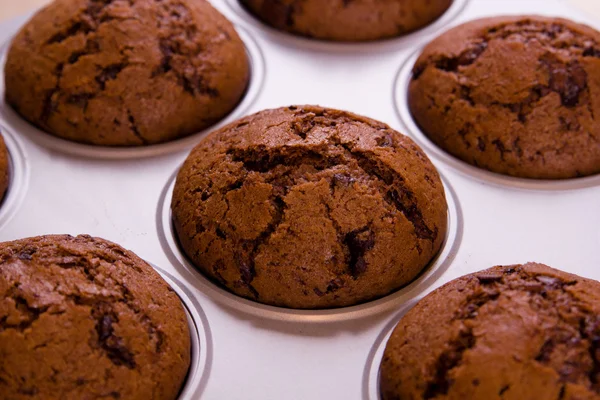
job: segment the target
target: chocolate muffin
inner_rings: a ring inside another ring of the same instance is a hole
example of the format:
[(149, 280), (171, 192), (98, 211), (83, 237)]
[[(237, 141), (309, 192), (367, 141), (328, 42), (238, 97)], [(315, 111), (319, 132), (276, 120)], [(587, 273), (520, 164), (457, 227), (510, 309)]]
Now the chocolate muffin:
[(9, 154), (4, 141), (1, 133), (0, 135), (0, 203), (3, 198), (8, 188), (9, 182)]
[(240, 102), (249, 81), (249, 63), (243, 43), (230, 23), (205, 0), (55, 0), (31, 19), (13, 40), (7, 59), (5, 72), (7, 101), (24, 118), (42, 130), (65, 139), (88, 144), (110, 146), (142, 146), (169, 141), (203, 130), (226, 116)]
[(313, 106), (292, 106), (262, 112), (246, 117), (211, 134), (192, 151), (178, 174), (172, 201), (173, 222), (182, 248), (199, 270), (234, 293), (265, 304), (302, 309), (349, 306), (383, 296), (410, 282), (424, 269), (440, 248), (445, 238), (447, 226), (447, 207), (443, 186), (437, 171), (422, 151), (409, 139), (382, 123), (347, 112)]
[(0, 391), (0, 397), (10, 399), (90, 399), (94, 398), (131, 399), (176, 399), (190, 366), (190, 336), (185, 312), (177, 295), (150, 266), (131, 252), (105, 240), (84, 236), (51, 235), (0, 243)]
[(240, 0), (241, 4), (257, 17), (267, 24), (277, 29), (303, 36), (332, 41), (369, 41), (390, 38), (406, 34), (428, 25), (440, 17), (452, 5), (452, 0), (409, 0), (405, 1), (391, 0), (327, 0)]
[(541, 264), (529, 263), (524, 265), (500, 266), (456, 279), (429, 294), (404, 316), (392, 334), (385, 350), (380, 372), (382, 399), (470, 399), (475, 400), (506, 399), (569, 400), (600, 399), (600, 283), (556, 270)]
[(466, 23), (443, 34), (428, 45), (416, 62), (409, 86), (409, 105), (414, 119), (430, 139), (447, 152), (468, 163), (497, 173), (526, 178), (549, 179), (561, 179), (591, 175), (600, 172), (600, 125), (596, 119), (600, 112), (600, 33), (588, 27), (563, 19), (534, 16), (518, 16), (482, 19)]

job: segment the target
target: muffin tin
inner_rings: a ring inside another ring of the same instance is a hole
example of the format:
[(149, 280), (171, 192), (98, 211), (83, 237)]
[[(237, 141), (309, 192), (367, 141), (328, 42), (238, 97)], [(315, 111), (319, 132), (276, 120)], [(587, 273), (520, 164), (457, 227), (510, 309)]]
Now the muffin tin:
[(26, 159), (24, 147), (18, 137), (8, 134), (8, 130), (4, 128), (3, 123), (0, 122), (0, 130), (3, 136), (9, 156), (9, 185), (4, 196), (0, 202), (0, 230), (4, 227), (17, 212), (24, 198), (28, 183), (29, 177), (29, 165)]
[[(354, 307), (319, 311), (295, 311), (259, 305), (234, 296), (210, 282), (192, 268), (180, 252), (170, 226), (169, 204), (174, 176), (193, 144), (200, 140), (204, 132), (179, 142), (142, 149), (92, 148), (54, 139), (24, 123), (2, 100), (0, 124), (11, 156), (11, 183), (0, 212), (0, 241), (51, 233), (86, 233), (119, 243), (156, 265), (186, 303), (199, 333), (199, 353), (181, 397), (215, 399), (292, 399), (323, 398), (376, 399), (378, 368), (386, 339), (403, 312), (429, 291), (458, 276), (496, 265), (537, 261), (586, 277), (600, 280), (600, 176), (567, 181), (538, 181), (516, 180), (472, 169), (428, 143), (405, 110), (406, 82), (417, 50), (435, 35), (460, 22), (489, 15), (540, 13), (565, 17), (600, 28), (600, 22), (591, 21), (560, 0), (456, 0), (449, 12), (434, 24), (407, 37), (366, 44), (335, 44), (299, 38), (267, 28), (239, 7), (235, 0), (213, 0), (213, 4), (236, 24), (252, 60), (252, 84), (240, 106), (222, 124), (252, 111), (292, 104), (316, 104), (355, 112), (387, 123), (418, 141), (442, 173), (450, 206), (450, 232), (440, 256), (416, 282), (383, 299)], [(26, 21), (26, 17), (0, 25), (0, 40), (5, 41)]]
[(434, 282), (451, 264), (459, 248), (462, 237), (462, 212), (454, 191), (446, 178), (442, 176), (448, 207), (448, 226), (445, 239), (441, 249), (425, 269), (411, 283), (383, 298), (361, 304), (356, 306), (322, 310), (297, 310), (261, 304), (238, 296), (215, 284), (194, 268), (192, 263), (181, 249), (172, 223), (171, 204), (173, 190), (176, 177), (174, 173), (161, 195), (157, 215), (157, 225), (162, 247), (176, 269), (205, 294), (215, 301), (249, 315), (261, 318), (285, 321), (322, 323), (350, 320), (373, 315), (396, 309), (405, 302), (424, 290)]
[(412, 137), (427, 153), (460, 173), (470, 176), (483, 182), (501, 186), (537, 190), (569, 190), (589, 187), (600, 186), (600, 175), (591, 176), (574, 179), (551, 180), (519, 178), (496, 173), (473, 166), (451, 155), (433, 143), (421, 130), (411, 115), (408, 104), (408, 89), (412, 75), (412, 69), (422, 50), (418, 48), (405, 62), (399, 70), (394, 81), (393, 96), (397, 115), (400, 121), (400, 131)]
[(241, 19), (246, 23), (250, 25), (252, 29), (261, 31), (271, 39), (280, 42), (284, 45), (302, 47), (313, 50), (319, 50), (329, 52), (349, 51), (352, 52), (358, 50), (362, 52), (399, 49), (413, 46), (415, 41), (427, 34), (433, 33), (449, 24), (461, 14), (471, 0), (453, 0), (452, 4), (444, 14), (430, 24), (414, 32), (394, 38), (379, 41), (361, 42), (356, 43), (346, 42), (337, 43), (332, 41), (322, 41), (291, 34), (283, 33), (255, 18), (238, 0), (224, 0), (228, 7)]
[(190, 368), (187, 376), (179, 395), (179, 400), (189, 400), (196, 399), (200, 397), (208, 381), (212, 357), (212, 340), (206, 317), (201, 308), (197, 300), (190, 292), (183, 283), (167, 272), (154, 265), (153, 266), (160, 274), (163, 279), (170, 285), (180, 298), (184, 306), (184, 310), (188, 318), (191, 341), (191, 351)]
[[(3, 121), (10, 130), (26, 136), (31, 140), (49, 149), (55, 150), (69, 154), (83, 157), (113, 159), (126, 159), (150, 157), (167, 154), (179, 151), (183, 151), (196, 143), (214, 129), (227, 124), (245, 115), (256, 99), (262, 88), (265, 76), (265, 68), (264, 57), (258, 44), (247, 30), (241, 27), (236, 27), (237, 31), (245, 46), (250, 66), (251, 74), (250, 81), (242, 99), (237, 105), (226, 117), (210, 128), (204, 130), (192, 135), (168, 142), (146, 146), (114, 148), (103, 146), (97, 146), (78, 143), (47, 134), (26, 121), (9, 106), (4, 103), (4, 73), (0, 77), (0, 95), (3, 99)], [(0, 50), (0, 65), (4, 68), (8, 51), (11, 43), (6, 41)]]

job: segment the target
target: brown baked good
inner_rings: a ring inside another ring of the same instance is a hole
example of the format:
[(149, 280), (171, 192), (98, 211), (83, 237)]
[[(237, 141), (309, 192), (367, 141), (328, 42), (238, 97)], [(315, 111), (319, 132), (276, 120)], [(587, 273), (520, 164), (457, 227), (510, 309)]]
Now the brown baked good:
[(444, 33), (427, 46), (415, 64), (409, 87), (409, 104), (413, 117), (428, 137), (447, 152), (473, 165), (502, 174), (528, 178), (559, 179), (590, 175), (600, 172), (600, 125), (596, 119), (600, 113), (600, 33), (589, 27), (563, 19), (534, 16), (517, 16), (481, 19), (469, 22)]
[(550, 268), (541, 264), (529, 263), (524, 265), (499, 266), (454, 280), (428, 295), (403, 317), (389, 339), (383, 358), (380, 373), (382, 399), (427, 399), (518, 400), (525, 399), (548, 400), (600, 400), (600, 283)]
[(411, 140), (379, 122), (346, 112), (314, 106), (292, 106), (265, 111), (246, 117), (211, 134), (192, 151), (178, 174), (172, 201), (173, 220), (182, 248), (200, 271), (238, 295), (271, 305), (305, 309), (348, 306), (386, 295), (413, 280), (439, 250), (446, 235), (447, 207), (443, 186), (436, 170), (425, 155)]
[(105, 240), (86, 236), (51, 235), (0, 243), (0, 381), (0, 397), (8, 399), (165, 399), (176, 399), (190, 364), (190, 336), (185, 312), (177, 295), (148, 264), (131, 252)]
[(205, 0), (55, 0), (31, 19), (12, 41), (6, 64), (6, 97), (9, 104), (28, 121), (49, 133), (69, 140), (96, 145), (119, 146), (138, 146), (165, 142), (198, 132), (221, 119), (232, 110), (241, 99), (249, 80), (249, 64), (243, 43), (230, 23)]
[(263, 22), (277, 29), (303, 36), (334, 41), (369, 41), (390, 38), (406, 34), (428, 25), (440, 17), (452, 5), (452, 0), (407, 0), (403, 1), (393, 0), (330, 0), (326, 1), (318, 0), (239, 0), (242, 5)]
[(7, 149), (3, 138), (0, 132), (0, 201), (2, 200), (8, 188), (9, 182), (9, 154)]

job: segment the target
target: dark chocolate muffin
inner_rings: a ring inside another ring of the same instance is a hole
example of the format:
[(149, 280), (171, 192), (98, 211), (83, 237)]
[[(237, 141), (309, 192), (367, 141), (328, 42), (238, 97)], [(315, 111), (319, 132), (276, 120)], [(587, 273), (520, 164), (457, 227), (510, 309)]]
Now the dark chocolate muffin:
[(409, 88), (409, 104), (413, 117), (428, 137), (447, 152), (473, 165), (498, 173), (526, 178), (557, 179), (585, 176), (600, 173), (600, 125), (596, 119), (600, 112), (600, 33), (586, 26), (562, 19), (533, 16), (517, 16), (482, 19), (466, 23), (443, 34), (428, 45), (415, 64)]
[(73, 141), (97, 145), (116, 146), (139, 146), (165, 142), (198, 132), (223, 118), (238, 104), (249, 82), (249, 64), (244, 45), (231, 24), (205, 0), (56, 0), (32, 18), (13, 40), (8, 56), (5, 70), (7, 102), (28, 121), (51, 134)]
[(0, 132), (0, 203), (3, 198), (8, 188), (9, 182), (9, 154), (7, 149), (3, 138)]
[(110, 242), (88, 236), (53, 235), (0, 243), (0, 399), (161, 399), (176, 399), (190, 366), (190, 337), (186, 315), (178, 296), (150, 266), (134, 254)]
[(447, 230), (447, 207), (443, 186), (436, 170), (425, 155), (411, 140), (379, 122), (346, 112), (314, 106), (293, 106), (260, 112), (242, 119), (210, 135), (193, 150), (178, 174), (172, 201), (173, 220), (182, 248), (200, 271), (238, 295), (271, 305), (305, 309), (349, 306), (386, 295), (413, 280), (440, 249)]
[(392, 334), (385, 350), (380, 372), (382, 399), (465, 399), (480, 400), (503, 399), (569, 400), (600, 399), (600, 283), (556, 270), (541, 264), (529, 263), (524, 265), (500, 266), (458, 278), (428, 295), (404, 316)]
[(431, 23), (441, 16), (451, 5), (452, 0), (407, 0), (403, 1), (393, 0), (330, 0), (326, 1), (318, 0), (239, 0), (248, 10), (264, 22), (277, 29), (304, 36), (333, 41), (368, 41), (395, 37), (414, 31)]

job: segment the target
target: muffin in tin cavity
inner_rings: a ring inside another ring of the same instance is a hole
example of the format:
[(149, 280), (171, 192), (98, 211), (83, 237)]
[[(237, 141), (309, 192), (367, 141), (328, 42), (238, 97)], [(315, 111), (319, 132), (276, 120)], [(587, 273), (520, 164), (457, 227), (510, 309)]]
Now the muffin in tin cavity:
[(352, 42), (371, 41), (390, 38), (406, 34), (428, 25), (440, 17), (452, 5), (452, 0), (409, 0), (405, 1), (391, 0), (330, 0), (326, 1), (316, 0), (238, 0), (245, 8), (265, 23), (277, 29), (289, 32), (294, 34), (323, 40)]
[(600, 114), (600, 33), (589, 27), (563, 19), (534, 16), (512, 16), (482, 19), (469, 22), (446, 32), (427, 45), (415, 64), (412, 79), (409, 84), (409, 106), (414, 119), (428, 137), (445, 151), (472, 165), (498, 173), (517, 177), (540, 179), (561, 179), (587, 176), (600, 172), (600, 125), (597, 119)]
[(9, 176), (9, 154), (2, 135), (0, 131), (0, 203), (5, 195), (8, 188), (10, 179)]
[(178, 174), (172, 200), (173, 224), (183, 250), (201, 272), (236, 294), (265, 304), (300, 309), (316, 309), (349, 306), (384, 296), (410, 282), (424, 269), (441, 247), (447, 231), (447, 207), (443, 185), (435, 168), (413, 141), (382, 123), (347, 112), (313, 106), (293, 106), (256, 113), (229, 125), (210, 135), (192, 151)]
[(381, 394), (383, 399), (537, 399), (541, 400), (568, 399), (600, 399), (600, 283), (550, 268), (543, 264), (529, 263), (524, 265), (500, 266), (462, 277), (448, 283), (425, 297), (401, 319), (387, 343), (380, 371)]
[(70, 399), (97, 398), (148, 399), (176, 399), (190, 366), (190, 336), (186, 314), (178, 296), (150, 266), (131, 252), (105, 240), (86, 236), (50, 235), (0, 243), (0, 372), (0, 392), (3, 398)]
[(14, 38), (8, 53), (5, 70), (7, 102), (26, 120), (50, 134), (76, 142), (107, 146), (141, 146), (166, 142), (198, 132), (221, 120), (239, 103), (249, 82), (249, 62), (244, 45), (231, 24), (205, 0), (55, 0), (31, 19)]

